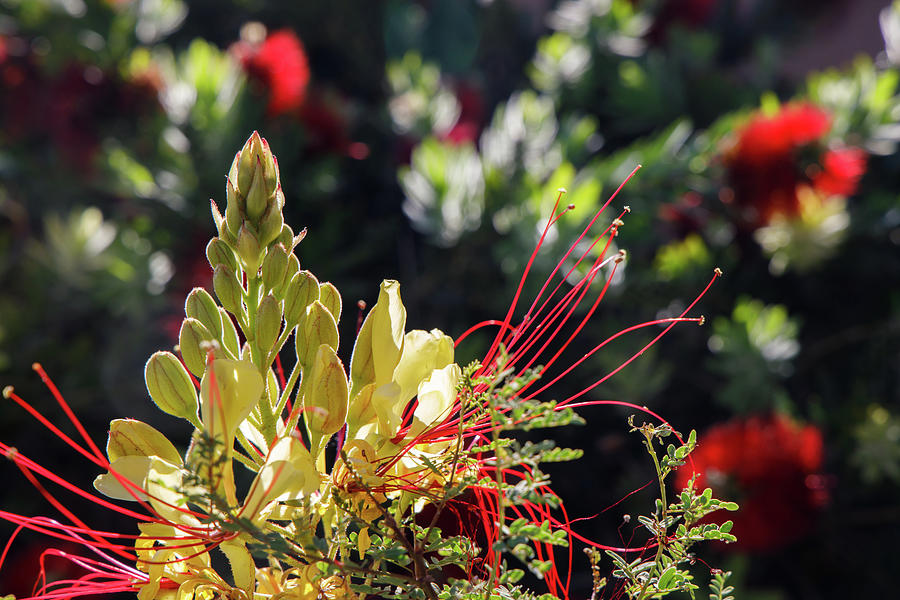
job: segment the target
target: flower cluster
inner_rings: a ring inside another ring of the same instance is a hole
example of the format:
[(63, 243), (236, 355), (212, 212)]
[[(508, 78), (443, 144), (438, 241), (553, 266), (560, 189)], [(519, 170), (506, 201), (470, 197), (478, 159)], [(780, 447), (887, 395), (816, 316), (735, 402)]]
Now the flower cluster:
[[(463, 368), (456, 361), (454, 340), (439, 330), (409, 330), (397, 281), (383, 281), (376, 302), (364, 319), (361, 305), (356, 339), (348, 366), (338, 356), (343, 302), (336, 287), (301, 269), (295, 250), (304, 237), (284, 223), (280, 170), (267, 142), (254, 132), (234, 159), (227, 178), (225, 215), (211, 204), (218, 235), (206, 246), (216, 297), (197, 287), (187, 296), (177, 351), (158, 351), (146, 362), (145, 379), (150, 398), (162, 411), (194, 426), (186, 454), (150, 424), (131, 419), (112, 420), (105, 454), (97, 447), (40, 366), (36, 367), (82, 440), (72, 439), (8, 387), (3, 393), (103, 472), (93, 483), (102, 496), (80, 489), (2, 442), (0, 449), (70, 523), (0, 511), (0, 519), (89, 549), (89, 557), (48, 549), (86, 572), (77, 578), (39, 584), (34, 597), (44, 599), (126, 591), (137, 592), (138, 600), (236, 598), (349, 599), (367, 596), (435, 599), (448, 585), (469, 599), (512, 587), (523, 572), (509, 569), (501, 554), (509, 552), (545, 581), (550, 592), (568, 598), (570, 578), (558, 573), (553, 550), (577, 536), (565, 512), (560, 520), (549, 508), (560, 505), (538, 463), (575, 459), (581, 452), (501, 437), (506, 431), (564, 425), (578, 420), (572, 409), (580, 405), (620, 404), (658, 417), (646, 409), (623, 402), (579, 400), (650, 347), (678, 322), (703, 322), (703, 317), (687, 317), (706, 289), (679, 315), (634, 325), (606, 339), (567, 367), (555, 365), (599, 306), (625, 253), (607, 256), (621, 219), (585, 240), (610, 198), (572, 245), (516, 325), (513, 320), (538, 244), (505, 319), (477, 324), (459, 338), (486, 327), (499, 327), (484, 359)], [(569, 397), (545, 403), (537, 398), (609, 343), (624, 334), (662, 325), (664, 329), (620, 366)], [(670, 562), (660, 561), (672, 521), (658, 514), (650, 543), (633, 549), (591, 545), (624, 553), (660, 548), (647, 566), (657, 591), (694, 590), (687, 574), (661, 575), (670, 565), (689, 561), (688, 545), (727, 532), (730, 524), (683, 531)], [(40, 482), (40, 477), (136, 521), (139, 533), (120, 534), (88, 526)], [(672, 510), (700, 516), (721, 507), (706, 495), (687, 497)], [(666, 469), (681, 464), (693, 445), (692, 440), (662, 463)], [(293, 336), (295, 353), (289, 375), (282, 368), (282, 351)], [(477, 512), (477, 519), (458, 517), (455, 531), (440, 514)], [(562, 193), (540, 239), (572, 206), (558, 210)], [(214, 549), (227, 559), (231, 572), (223, 573), (212, 558)], [(234, 467), (250, 471), (252, 480), (244, 486)], [(641, 598), (649, 583), (632, 581), (630, 585)], [(577, 282), (572, 274), (585, 261), (592, 263)], [(591, 291), (597, 296), (585, 311), (577, 310)], [(133, 510), (102, 498), (133, 503)]]
[[(813, 525), (815, 512), (827, 501), (827, 492), (820, 474), (824, 456), (823, 435), (814, 425), (802, 426), (781, 415), (736, 419), (713, 427), (700, 437), (697, 449), (692, 455), (694, 469), (699, 475), (697, 483), (698, 488), (711, 487), (717, 494), (736, 501), (741, 505), (741, 511), (735, 515), (733, 532), (739, 537), (735, 548), (754, 551), (769, 551), (801, 537)], [(677, 472), (676, 486), (685, 486), (692, 475), (690, 469), (684, 468)]]
[(251, 79), (268, 93), (268, 101), (266, 112), (269, 117), (274, 117), (295, 112), (303, 105), (310, 77), (310, 72), (307, 57), (301, 41), (293, 30), (285, 29), (272, 32), (267, 35), (261, 25), (253, 24), (249, 27), (245, 27), (243, 39), (232, 47), (232, 51), (241, 63)]
[(782, 106), (776, 114), (757, 113), (737, 132), (734, 144), (724, 158), (733, 192), (733, 200), (741, 212), (742, 219), (752, 227), (767, 225), (779, 218), (792, 219), (802, 215), (805, 199), (812, 195), (821, 202), (833, 196), (849, 196), (855, 192), (858, 182), (865, 170), (866, 158), (864, 151), (854, 147), (829, 148), (824, 144), (831, 127), (832, 117), (823, 109), (806, 101)]

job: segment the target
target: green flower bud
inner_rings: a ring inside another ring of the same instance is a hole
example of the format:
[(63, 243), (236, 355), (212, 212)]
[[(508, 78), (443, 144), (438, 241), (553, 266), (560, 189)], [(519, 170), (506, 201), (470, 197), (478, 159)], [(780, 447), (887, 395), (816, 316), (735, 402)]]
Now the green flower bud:
[(284, 202), (277, 162), (266, 141), (259, 136), (258, 132), (254, 132), (236, 155), (226, 181), (227, 202), (224, 223), (228, 235), (223, 235), (222, 220), (216, 209), (213, 216), (222, 237), (237, 248), (243, 262), (251, 266), (255, 262), (240, 243), (241, 233), (246, 227), (255, 237), (261, 248), (265, 248), (279, 237), (283, 228), (282, 210)]
[(238, 233), (236, 245), (237, 254), (242, 266), (249, 277), (256, 277), (258, 271), (263, 257), (263, 249), (258, 238), (251, 232), (249, 228), (243, 225)]
[(284, 224), (282, 230), (277, 239), (277, 243), (281, 243), (286, 249), (289, 248), (293, 249), (293, 242), (294, 236), (293, 231), (289, 225)]
[(267, 247), (278, 239), (283, 227), (284, 223), (282, 211), (284, 203), (284, 197), (280, 187), (280, 185), (274, 196), (274, 201), (259, 222), (259, 238), (263, 247)]
[(236, 182), (238, 188), (246, 193), (252, 184), (254, 178), (257, 173), (256, 169), (257, 165), (262, 163), (263, 155), (263, 150), (262, 139), (258, 132), (254, 131), (245, 143), (245, 144), (234, 160), (237, 162), (237, 173)]
[(225, 265), (220, 264), (214, 269), (213, 282), (214, 290), (222, 306), (234, 315), (240, 314), (242, 299), (242, 288), (236, 277), (235, 273)]
[(270, 352), (280, 332), (283, 316), (281, 303), (270, 294), (264, 298), (260, 304), (256, 315), (255, 332), (255, 342), (258, 348), (266, 355)]
[(218, 306), (210, 294), (204, 288), (194, 288), (187, 297), (185, 305), (185, 315), (199, 320), (217, 339), (222, 339), (222, 318), (218, 310)]
[(348, 411), (349, 387), (344, 368), (333, 347), (327, 344), (321, 344), (316, 351), (310, 373), (309, 385), (304, 395), (304, 416), (310, 431), (326, 436), (336, 433), (344, 425)]
[(160, 432), (148, 424), (134, 419), (118, 419), (111, 421), (107, 446), (107, 455), (110, 462), (124, 456), (156, 456), (172, 464), (181, 465), (182, 461), (180, 454), (171, 442)]
[(276, 243), (268, 249), (267, 253), (262, 265), (262, 273), (265, 289), (270, 290), (276, 290), (282, 287), (288, 262), (288, 256), (284, 246), (280, 243)]
[(236, 190), (232, 185), (231, 180), (226, 180), (226, 191), (227, 199), (225, 217), (226, 231), (227, 235), (220, 236), (233, 245), (236, 242), (237, 236), (241, 227), (243, 219), (241, 212), (241, 200)]
[(194, 318), (186, 318), (182, 325), (179, 337), (179, 348), (186, 367), (196, 376), (200, 376), (204, 373), (206, 362), (206, 349), (200, 346), (206, 342), (213, 342), (215, 338), (204, 325)]
[(221, 264), (226, 266), (234, 273), (237, 269), (237, 263), (236, 258), (232, 249), (225, 241), (219, 238), (213, 238), (207, 246), (206, 253), (210, 266), (214, 269)]
[(336, 287), (331, 282), (326, 282), (319, 285), (319, 296), (320, 300), (326, 307), (330, 311), (336, 322), (340, 320), (342, 305), (340, 294)]
[(230, 353), (232, 358), (237, 358), (239, 355), (239, 342), (237, 330), (233, 322), (231, 317), (224, 308), (220, 307), (218, 309), (222, 320), (223, 328), (222, 341), (226, 350)]
[(290, 286), (292, 279), (296, 276), (300, 269), (299, 259), (294, 254), (290, 254), (287, 259), (285, 274), (278, 294), (276, 294), (284, 299)]
[(290, 327), (299, 323), (305, 313), (308, 306), (319, 299), (319, 285), (317, 280), (314, 275), (308, 271), (300, 271), (292, 279), (288, 285), (285, 297), (285, 319)]
[(253, 222), (257, 222), (266, 210), (268, 202), (268, 194), (265, 188), (263, 169), (261, 162), (257, 161), (252, 181), (249, 188), (246, 193), (246, 213), (248, 218)]
[[(155, 352), (145, 365), (145, 380), (148, 391), (154, 403), (164, 412), (171, 415), (184, 418), (192, 422), (197, 422), (198, 399), (195, 388), (187, 371), (175, 355), (169, 352)], [(186, 331), (183, 324), (182, 334)]]
[(301, 319), (295, 337), (296, 351), (299, 363), (305, 368), (311, 366), (320, 345), (326, 344), (337, 350), (339, 339), (337, 325), (332, 315), (324, 305), (317, 301), (312, 303), (308, 310)]

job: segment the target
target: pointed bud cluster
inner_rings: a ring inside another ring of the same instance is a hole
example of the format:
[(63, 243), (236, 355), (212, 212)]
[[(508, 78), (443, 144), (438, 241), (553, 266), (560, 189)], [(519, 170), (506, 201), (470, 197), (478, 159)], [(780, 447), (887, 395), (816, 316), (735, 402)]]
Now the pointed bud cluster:
[(220, 238), (234, 249), (244, 268), (249, 272), (255, 273), (260, 267), (267, 247), (280, 237), (284, 225), (282, 213), (284, 202), (277, 162), (266, 141), (255, 130), (241, 150), (236, 154), (226, 181), (227, 202), (224, 218), (213, 203), (213, 214)]

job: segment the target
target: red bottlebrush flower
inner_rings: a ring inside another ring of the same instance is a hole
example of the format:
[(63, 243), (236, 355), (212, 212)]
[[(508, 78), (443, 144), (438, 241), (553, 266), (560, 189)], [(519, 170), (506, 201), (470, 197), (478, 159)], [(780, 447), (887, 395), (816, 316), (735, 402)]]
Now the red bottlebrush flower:
[(269, 117), (275, 117), (296, 111), (303, 105), (310, 76), (308, 61), (301, 41), (295, 33), (287, 28), (269, 34), (262, 43), (255, 46), (247, 42), (240, 42), (233, 48), (249, 76), (263, 86), (268, 94), (268, 102), (266, 112)]
[[(701, 436), (696, 450), (692, 454), (694, 468), (699, 475), (695, 486), (700, 489), (711, 487), (716, 495), (738, 502), (740, 509), (733, 517), (734, 526), (731, 532), (739, 538), (734, 548), (752, 551), (771, 550), (802, 537), (812, 526), (816, 509), (826, 502), (827, 495), (817, 474), (822, 466), (824, 449), (822, 434), (814, 425), (801, 426), (781, 415), (736, 420), (715, 426)], [(693, 474), (686, 465), (676, 473), (676, 487), (683, 488)]]
[(735, 163), (765, 166), (787, 157), (799, 147), (818, 140), (829, 131), (831, 122), (830, 115), (822, 109), (807, 102), (784, 106), (778, 114), (770, 117), (759, 113), (741, 129), (734, 153)]
[(826, 151), (823, 157), (822, 164), (822, 171), (812, 177), (813, 186), (818, 190), (830, 195), (851, 195), (856, 191), (858, 183), (866, 168), (866, 153), (860, 149), (852, 147)]
[[(862, 150), (855, 148), (827, 151), (819, 158), (821, 151), (820, 146), (831, 125), (831, 117), (824, 109), (807, 102), (785, 105), (775, 116), (756, 114), (737, 134), (737, 141), (724, 157), (733, 194), (729, 193), (742, 213), (741, 217), (753, 228), (768, 224), (778, 215), (790, 218), (796, 217), (801, 210), (796, 188), (801, 185), (810, 185), (825, 196), (852, 193), (865, 168), (865, 156)], [(802, 153), (811, 150), (814, 163), (804, 165)]]

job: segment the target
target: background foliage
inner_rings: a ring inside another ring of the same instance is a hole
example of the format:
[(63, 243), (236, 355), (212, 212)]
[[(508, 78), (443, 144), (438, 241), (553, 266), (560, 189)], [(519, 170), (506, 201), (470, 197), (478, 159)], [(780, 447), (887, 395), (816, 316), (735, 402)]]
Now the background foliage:
[[(630, 255), (588, 333), (596, 343), (629, 324), (676, 312), (694, 297), (717, 265), (727, 275), (704, 301), (709, 326), (678, 331), (596, 391), (602, 397), (645, 404), (685, 430), (700, 430), (697, 458), (718, 497), (741, 503), (734, 531), (742, 539), (740, 514), (752, 540), (709, 560), (735, 572), (736, 596), (744, 598), (832, 598), (890, 589), (894, 539), (900, 531), (900, 397), (898, 332), (900, 215), (897, 142), (900, 113), (900, 16), (884, 2), (795, 2), (711, 0), (411, 1), (300, 3), (255, 1), (1, 0), (0, 10), (0, 364), (3, 380), (33, 399), (43, 395), (28, 366), (40, 359), (102, 440), (109, 418), (128, 415), (152, 421), (140, 372), (151, 351), (175, 344), (182, 298), (192, 286), (211, 284), (201, 245), (209, 238), (208, 197), (223, 198), (222, 168), (249, 132), (259, 128), (279, 156), (289, 222), (310, 227), (300, 259), (350, 298), (372, 300), (382, 277), (401, 279), (412, 325), (458, 334), (474, 322), (501, 314), (560, 187), (574, 205), (551, 244), (565, 244), (638, 162), (644, 166), (615, 203), (632, 207), (617, 241)], [(652, 477), (641, 449), (628, 435), (624, 414), (610, 409), (559, 443), (585, 449), (589, 456), (552, 474), (573, 515), (599, 516), (583, 523), (582, 534), (606, 543), (628, 540), (637, 524), (622, 521), (645, 497), (612, 505)], [(2, 439), (34, 449), (27, 420), (4, 409)], [(597, 380), (636, 350), (625, 342), (592, 357)], [(588, 561), (574, 565), (579, 589), (591, 589)], [(25, 503), (11, 487), (3, 504)], [(477, 338), (459, 350), (478, 355)], [(18, 591), (5, 575), (0, 591)]]

